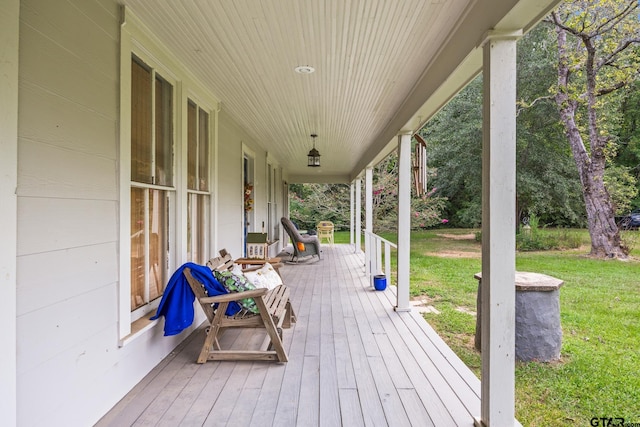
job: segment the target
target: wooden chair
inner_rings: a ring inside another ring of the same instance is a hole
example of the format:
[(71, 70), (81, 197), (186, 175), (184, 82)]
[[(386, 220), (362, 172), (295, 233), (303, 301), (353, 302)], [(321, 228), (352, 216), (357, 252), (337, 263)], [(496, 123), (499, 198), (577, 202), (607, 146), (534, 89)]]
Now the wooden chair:
[[(210, 324), (197, 363), (204, 363), (208, 360), (272, 360), (280, 362), (287, 362), (288, 358), (282, 342), (282, 328), (289, 328), (296, 319), (289, 298), (290, 290), (284, 285), (280, 285), (271, 290), (264, 288), (241, 292), (236, 292), (212, 297), (208, 296), (202, 283), (193, 277), (189, 268), (185, 268), (183, 273), (202, 307)], [(228, 328), (263, 328), (266, 333), (265, 341), (259, 350), (222, 349), (219, 340), (222, 334)], [(230, 302), (245, 298), (253, 298), (259, 310), (258, 314), (239, 313), (234, 316), (226, 316), (225, 313)], [(230, 269), (233, 265), (233, 259), (225, 251), (226, 255), (210, 259), (207, 265), (213, 270), (219, 270)], [(218, 304), (215, 310), (213, 304)]]
[(317, 235), (321, 244), (324, 238), (329, 244), (334, 245), (334, 224), (330, 221), (320, 221), (317, 225)]

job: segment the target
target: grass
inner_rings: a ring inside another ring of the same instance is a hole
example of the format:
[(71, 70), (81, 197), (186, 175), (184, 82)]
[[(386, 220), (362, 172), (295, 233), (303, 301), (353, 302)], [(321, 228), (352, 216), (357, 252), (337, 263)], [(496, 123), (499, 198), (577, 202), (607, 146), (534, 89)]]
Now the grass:
[[(631, 261), (598, 260), (587, 257), (588, 245), (577, 249), (516, 253), (516, 270), (547, 274), (565, 281), (560, 291), (561, 317), (563, 340), (560, 361), (548, 363), (516, 363), (516, 416), (524, 426), (542, 426), (589, 425), (592, 417), (623, 417), (627, 423), (640, 422), (640, 389), (638, 377), (640, 369), (640, 251), (637, 246), (639, 231), (624, 233), (623, 238), (633, 248)], [(411, 296), (424, 300), (441, 312), (424, 314), (427, 320), (467, 365), (480, 377), (480, 354), (474, 349), (475, 319), (476, 301), (477, 283), (473, 275), (481, 270), (480, 243), (471, 237), (475, 230), (433, 230), (411, 234)], [(581, 231), (583, 242), (588, 243), (588, 233)], [(382, 236), (392, 241), (394, 236)]]
[(342, 244), (346, 244), (350, 243), (350, 232), (348, 231), (335, 231), (334, 234), (334, 243), (338, 244), (338, 243)]
[(518, 409), (527, 425), (559, 425), (566, 419), (584, 422), (594, 416), (622, 417), (629, 421), (640, 422), (640, 389), (638, 385), (640, 334), (640, 264), (636, 261), (626, 262), (594, 260), (575, 252), (565, 253), (519, 254), (516, 265), (519, 270), (542, 272), (566, 280), (560, 292), (561, 304), (561, 320), (563, 331), (562, 363), (553, 365), (535, 364), (520, 364), (516, 371), (519, 403)]

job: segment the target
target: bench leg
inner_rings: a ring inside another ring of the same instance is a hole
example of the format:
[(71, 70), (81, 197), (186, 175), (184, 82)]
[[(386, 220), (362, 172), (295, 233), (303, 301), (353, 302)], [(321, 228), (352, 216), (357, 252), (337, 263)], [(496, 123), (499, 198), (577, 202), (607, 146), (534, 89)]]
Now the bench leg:
[(271, 345), (275, 351), (280, 362), (287, 362), (288, 360), (285, 350), (283, 346), (281, 337), (278, 332), (271, 316), (268, 312), (267, 308), (263, 299), (261, 298), (256, 298), (255, 300), (259, 310), (260, 315), (264, 324), (266, 331), (268, 334), (271, 341), (270, 347)]
[(228, 305), (228, 302), (224, 302), (219, 304), (219, 306), (214, 317), (213, 324), (209, 328), (202, 348), (199, 356), (196, 363), (202, 364), (206, 362), (209, 358), (209, 354), (211, 353), (214, 343), (219, 350), (220, 348), (217, 338), (220, 328), (220, 321), (224, 315)]
[(290, 302), (289, 300), (286, 305), (286, 310), (284, 314), (283, 328), (290, 328), (292, 323), (295, 323), (297, 320), (296, 315)]

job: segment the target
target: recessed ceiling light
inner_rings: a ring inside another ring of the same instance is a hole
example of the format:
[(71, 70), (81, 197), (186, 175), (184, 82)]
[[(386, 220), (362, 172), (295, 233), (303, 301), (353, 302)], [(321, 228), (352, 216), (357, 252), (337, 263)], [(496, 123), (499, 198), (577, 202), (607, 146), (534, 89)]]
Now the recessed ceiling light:
[(296, 72), (302, 74), (310, 74), (314, 72), (315, 70), (316, 69), (310, 66), (297, 66), (295, 69)]

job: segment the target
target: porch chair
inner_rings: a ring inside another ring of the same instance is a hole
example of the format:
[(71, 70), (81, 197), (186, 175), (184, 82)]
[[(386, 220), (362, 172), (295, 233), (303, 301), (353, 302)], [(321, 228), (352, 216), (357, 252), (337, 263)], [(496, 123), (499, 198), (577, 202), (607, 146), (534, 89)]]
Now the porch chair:
[[(185, 268), (183, 272), (189, 284), (206, 315), (209, 324), (204, 342), (196, 363), (204, 363), (208, 360), (269, 360), (281, 362), (288, 362), (288, 357), (282, 341), (282, 328), (289, 328), (296, 319), (289, 299), (290, 291), (284, 284), (279, 285), (270, 290), (266, 288), (260, 288), (230, 293), (212, 297), (208, 296), (203, 284), (193, 277), (189, 268)], [(263, 328), (266, 332), (266, 338), (258, 350), (234, 349), (221, 349), (219, 338), (227, 328)], [(214, 272), (218, 271), (230, 276), (234, 264), (231, 256), (224, 250), (224, 255), (212, 259), (207, 262), (207, 266)], [(227, 306), (233, 301), (255, 304), (255, 313), (243, 310), (233, 316), (226, 316)]]
[(281, 217), (281, 222), (292, 243), (293, 249), (293, 253), (290, 261), (295, 262), (299, 262), (301, 257), (316, 256), (320, 261), (321, 255), (320, 241), (316, 235), (301, 235), (300, 233), (291, 220), (285, 217)]
[(334, 242), (334, 224), (330, 221), (320, 221), (317, 225), (317, 235), (321, 244), (324, 238), (326, 241), (333, 246)]

